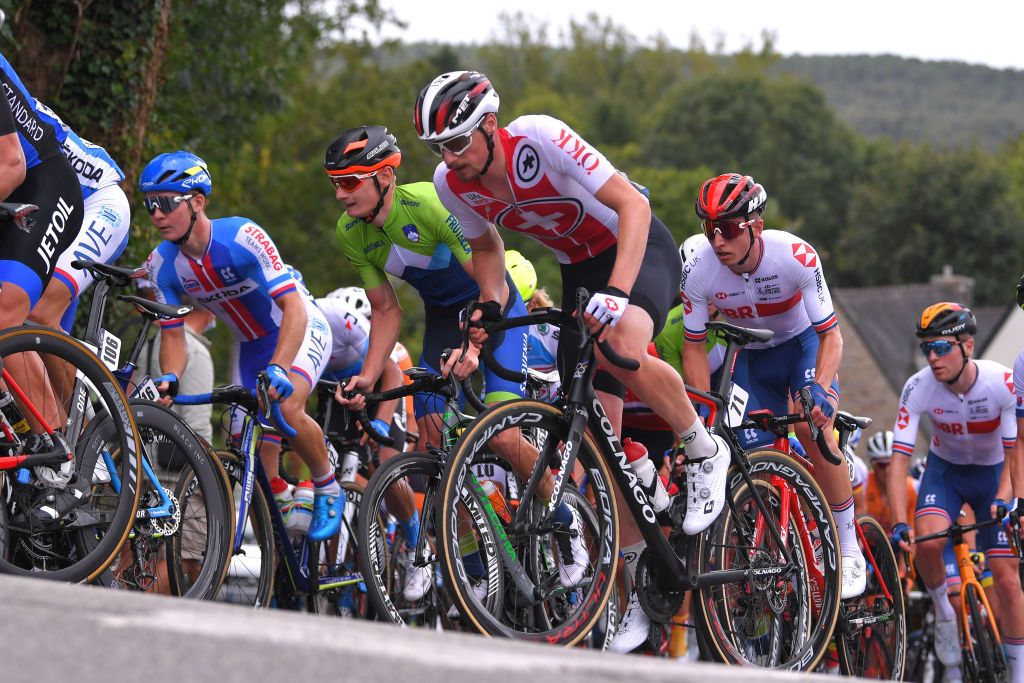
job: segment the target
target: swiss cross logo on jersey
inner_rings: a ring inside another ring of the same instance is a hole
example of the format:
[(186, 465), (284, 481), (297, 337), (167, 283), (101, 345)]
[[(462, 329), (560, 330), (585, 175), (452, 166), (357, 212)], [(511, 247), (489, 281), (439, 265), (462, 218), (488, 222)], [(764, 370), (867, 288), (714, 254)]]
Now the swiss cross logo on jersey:
[(805, 267), (814, 269), (817, 265), (817, 261), (816, 252), (806, 243), (800, 242), (791, 245), (794, 258), (801, 263)]
[(692, 313), (692, 304), (686, 293), (681, 291), (680, 296), (683, 302), (684, 314), (688, 315)]
[(1006, 372), (1004, 375), (1004, 381), (1007, 388), (1012, 395), (1015, 392), (1012, 373)]
[(507, 208), (496, 217), (494, 222), (507, 229), (528, 233), (541, 240), (545, 239), (544, 233), (551, 233), (561, 237), (567, 236), (578, 227), (584, 216), (583, 202), (572, 198), (561, 198), (528, 200)]
[(910, 418), (909, 413), (906, 408), (901, 406), (898, 412), (897, 421), (897, 425), (900, 429), (904, 429), (908, 426)]

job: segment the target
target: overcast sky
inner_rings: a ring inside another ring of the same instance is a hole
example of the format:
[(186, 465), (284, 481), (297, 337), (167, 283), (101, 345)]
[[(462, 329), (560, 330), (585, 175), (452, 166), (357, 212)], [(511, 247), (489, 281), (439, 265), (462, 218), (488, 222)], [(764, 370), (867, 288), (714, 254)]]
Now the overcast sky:
[(583, 19), (590, 11), (611, 18), (643, 42), (660, 32), (674, 45), (684, 48), (695, 30), (710, 49), (721, 37), (728, 53), (749, 42), (759, 45), (762, 30), (774, 31), (777, 51), (785, 55), (868, 54), (892, 54), (929, 60), (955, 60), (1001, 68), (1024, 68), (1024, 1), (954, 2), (947, 0), (857, 0), (841, 3), (830, 0), (702, 0), (491, 0), (436, 2), (421, 0), (382, 0), (382, 5), (390, 8), (409, 25), (405, 30), (389, 29), (385, 35), (406, 41), (485, 42), (498, 33), (500, 12), (520, 12), (549, 26), (549, 38), (554, 42), (571, 19)]

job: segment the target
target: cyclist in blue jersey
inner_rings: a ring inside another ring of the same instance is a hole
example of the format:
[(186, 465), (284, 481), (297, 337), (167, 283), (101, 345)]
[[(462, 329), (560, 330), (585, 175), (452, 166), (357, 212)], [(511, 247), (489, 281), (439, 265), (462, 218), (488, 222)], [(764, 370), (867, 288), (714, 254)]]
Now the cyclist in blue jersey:
[[(185, 294), (210, 310), (236, 334), (234, 378), (244, 386), (254, 388), (259, 371), (267, 373), (270, 399), (281, 401), (281, 412), (298, 434), (291, 440), (295, 451), (309, 468), (315, 485), (314, 518), (308, 535), (312, 540), (323, 541), (338, 533), (345, 499), (331, 468), (321, 428), (305, 411), (306, 399), (322, 372), (332, 343), (329, 326), (303, 287), (299, 288), (269, 235), (250, 219), (234, 217), (211, 220), (205, 211), (213, 183), (205, 162), (190, 152), (179, 151), (156, 156), (143, 170), (139, 183), (150, 218), (164, 240), (151, 254), (147, 263), (158, 301), (174, 304)], [(173, 401), (178, 377), (186, 363), (185, 339), (181, 321), (162, 322), (160, 365), (165, 375), (158, 379), (158, 388)], [(268, 476), (274, 478), (279, 472), (276, 444), (261, 449)]]
[(82, 192), (84, 213), (81, 229), (67, 249), (57, 259), (53, 277), (29, 316), (31, 321), (70, 332), (81, 294), (95, 281), (90, 271), (72, 268), (71, 261), (85, 259), (110, 264), (117, 260), (127, 245), (130, 222), (129, 200), (119, 185), (125, 176), (122, 170), (103, 148), (79, 137), (60, 117), (41, 102), (35, 100), (36, 111), (40, 118), (54, 130), (61, 148), (75, 172)]
[[(362, 371), (350, 381), (349, 386), (363, 392), (372, 388), (397, 340), (402, 312), (387, 274), (398, 276), (417, 289), (425, 306), (426, 319), (420, 365), (465, 377), (476, 369), (478, 349), (472, 344), (464, 360), (457, 352), (442, 366), (439, 359), (443, 348), (458, 348), (461, 343), (459, 312), (481, 295), (472, 250), (454, 216), (442, 205), (431, 183), (396, 184), (396, 169), (401, 163), (401, 152), (394, 137), (384, 126), (361, 126), (346, 131), (328, 147), (324, 166), (335, 188), (335, 196), (347, 209), (337, 223), (337, 234), (346, 257), (363, 279), (371, 308), (370, 343)], [(559, 577), (566, 588), (581, 582), (589, 559), (583, 543), (582, 522), (576, 509), (563, 503), (554, 515), (565, 531), (557, 533)], [(511, 430), (496, 436), (492, 444), (521, 478), (528, 480), (537, 457), (537, 450)], [(506, 367), (526, 374), (526, 328), (514, 328), (491, 340), (496, 359)], [(437, 396), (417, 396), (415, 407), (422, 449), (429, 443), (440, 444), (439, 416), (445, 406)], [(491, 404), (525, 395), (525, 384), (503, 380), (484, 365), (485, 403)], [(492, 303), (503, 316), (526, 316), (525, 306), (507, 271)], [(542, 500), (553, 491), (553, 479), (547, 476), (536, 489)], [(416, 539), (418, 528), (406, 529), (406, 539)], [(363, 399), (358, 395), (352, 402), (357, 408)]]
[(82, 194), (75, 174), (61, 149), (56, 133), (37, 113), (34, 99), (4, 56), (0, 53), (0, 84), (4, 95), (2, 135), (6, 137), (16, 132), (23, 156), (23, 176), (20, 163), (5, 169), (0, 200), (16, 203), (36, 204), (40, 209), (34, 216), (34, 226), (26, 232), (9, 226), (0, 244), (0, 329), (22, 324), (50, 281), (58, 258), (70, 244), (81, 228), (83, 214)]

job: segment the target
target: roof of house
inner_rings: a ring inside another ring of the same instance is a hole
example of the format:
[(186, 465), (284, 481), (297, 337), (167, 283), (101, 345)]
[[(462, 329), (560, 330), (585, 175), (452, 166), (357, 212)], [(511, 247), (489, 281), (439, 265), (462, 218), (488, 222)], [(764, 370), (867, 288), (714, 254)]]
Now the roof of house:
[[(906, 380), (922, 366), (919, 362), (918, 341), (914, 335), (915, 321), (922, 310), (932, 304), (942, 301), (958, 301), (970, 306), (972, 289), (962, 278), (938, 278), (931, 283), (852, 288), (836, 288), (832, 290), (833, 296), (861, 337), (894, 390), (900, 392)], [(976, 339), (976, 347), (980, 352), (994, 335), (1006, 314), (1006, 307), (972, 307), (978, 321), (979, 333)]]

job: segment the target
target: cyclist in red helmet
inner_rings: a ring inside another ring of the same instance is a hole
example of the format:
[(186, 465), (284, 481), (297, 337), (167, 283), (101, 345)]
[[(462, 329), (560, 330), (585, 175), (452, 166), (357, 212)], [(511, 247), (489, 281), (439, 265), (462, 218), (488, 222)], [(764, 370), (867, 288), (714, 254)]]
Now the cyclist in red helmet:
[[(713, 303), (726, 321), (740, 326), (770, 329), (776, 334), (768, 342), (749, 344), (737, 358), (733, 382), (749, 392), (748, 410), (769, 409), (777, 414), (786, 412), (801, 388), (809, 388), (814, 404), (811, 418), (832, 443), (833, 454), (839, 452), (832, 437), (832, 421), (838, 402), (838, 371), (842, 354), (842, 339), (819, 257), (811, 245), (791, 233), (765, 229), (762, 215), (767, 203), (767, 191), (749, 176), (727, 172), (704, 182), (694, 205), (707, 239), (697, 250), (693, 267), (683, 274), (682, 287), (686, 308), (684, 360), (688, 381), (700, 390), (709, 388), (706, 348), (707, 303)], [(811, 455), (817, 479), (829, 501), (837, 523), (842, 557), (842, 598), (858, 596), (865, 590), (865, 562), (857, 541), (853, 497), (847, 464), (832, 465), (825, 461), (809, 437), (808, 427), (800, 425), (796, 431), (807, 453)], [(745, 447), (770, 442), (772, 435), (748, 429), (738, 436)]]
[[(439, 198), (458, 220), (473, 249), (483, 301), (500, 301), (503, 293), (504, 246), (496, 227), (527, 235), (548, 247), (559, 261), (562, 278), (562, 308), (575, 308), (576, 291), (581, 286), (593, 293), (586, 309), (586, 323), (595, 331), (599, 329), (618, 352), (641, 362), (639, 371), (626, 372), (601, 359), (604, 370), (595, 376), (594, 385), (615, 428), (619, 432), (625, 384), (669, 424), (686, 449), (689, 488), (684, 531), (695, 534), (706, 528), (722, 510), (729, 451), (722, 438), (709, 434), (684, 395), (682, 379), (667, 363), (646, 353), (648, 344), (664, 324), (675, 297), (682, 265), (671, 233), (651, 211), (647, 198), (615, 169), (600, 152), (562, 121), (543, 115), (523, 116), (500, 128), (498, 118), (499, 96), (485, 75), (474, 71), (456, 71), (439, 75), (421, 91), (414, 109), (414, 124), (419, 136), (441, 160), (433, 179)], [(579, 334), (569, 326), (562, 329), (558, 352), (560, 374), (572, 372)], [(640, 534), (630, 518), (624, 517), (621, 535), (624, 554), (635, 559), (642, 547)], [(637, 625), (630, 632), (646, 632), (646, 616), (641, 609), (629, 609), (624, 622)]]

